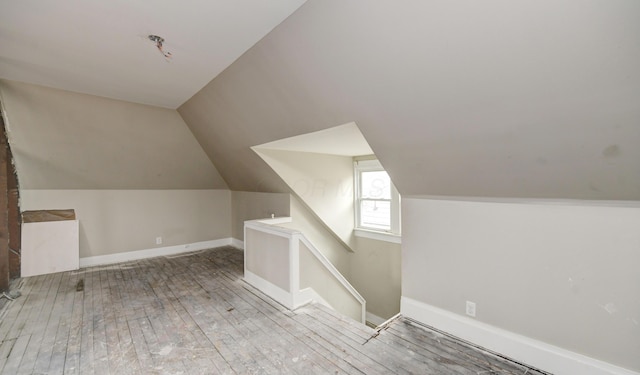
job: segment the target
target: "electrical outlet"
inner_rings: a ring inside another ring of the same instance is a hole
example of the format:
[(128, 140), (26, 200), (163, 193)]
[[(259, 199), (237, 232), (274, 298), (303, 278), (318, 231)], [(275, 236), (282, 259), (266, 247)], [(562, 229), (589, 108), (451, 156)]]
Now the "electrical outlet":
[(162, 237), (156, 237), (156, 244), (158, 245), (162, 244), (163, 240), (162, 241)]
[(475, 303), (470, 301), (466, 301), (466, 313), (468, 316), (475, 317), (476, 315), (476, 305)]

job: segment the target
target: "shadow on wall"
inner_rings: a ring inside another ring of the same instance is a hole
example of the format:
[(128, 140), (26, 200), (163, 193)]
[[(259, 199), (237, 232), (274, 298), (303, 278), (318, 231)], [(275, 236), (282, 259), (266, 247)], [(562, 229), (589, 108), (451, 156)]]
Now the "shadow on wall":
[(293, 194), (290, 211), (294, 219), (290, 226), (302, 231), (366, 299), (368, 317), (375, 321), (380, 322), (398, 313), (400, 309), (400, 245), (378, 240), (355, 238), (354, 233), (355, 216), (354, 195), (354, 157), (373, 156), (373, 152), (354, 122), (340, 126), (251, 147), (289, 187)]

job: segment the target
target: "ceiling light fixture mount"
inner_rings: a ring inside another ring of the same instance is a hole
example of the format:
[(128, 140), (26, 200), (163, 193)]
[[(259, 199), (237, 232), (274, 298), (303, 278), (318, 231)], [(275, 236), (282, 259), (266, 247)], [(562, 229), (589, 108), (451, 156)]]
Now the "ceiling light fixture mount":
[(169, 52), (165, 52), (163, 49), (163, 44), (165, 40), (165, 39), (159, 36), (155, 35), (148, 35), (148, 39), (155, 43), (156, 46), (159, 51), (167, 60), (168, 61), (172, 56), (173, 55)]
[(164, 44), (164, 38), (161, 37), (156, 35), (148, 35), (148, 38), (152, 41), (156, 43), (158, 43), (162, 45), (163, 42)]

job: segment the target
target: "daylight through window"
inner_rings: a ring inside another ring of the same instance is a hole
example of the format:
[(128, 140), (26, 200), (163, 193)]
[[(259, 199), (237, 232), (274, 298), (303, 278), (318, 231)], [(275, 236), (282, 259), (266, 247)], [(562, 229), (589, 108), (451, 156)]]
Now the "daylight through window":
[(356, 228), (390, 233), (395, 234), (400, 234), (400, 198), (387, 173), (377, 160), (367, 160), (355, 162), (356, 194)]

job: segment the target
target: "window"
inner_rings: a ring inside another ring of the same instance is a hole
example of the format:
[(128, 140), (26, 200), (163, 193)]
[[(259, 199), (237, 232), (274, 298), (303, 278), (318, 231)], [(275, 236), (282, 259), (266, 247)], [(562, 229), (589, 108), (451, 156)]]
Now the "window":
[(356, 229), (400, 235), (400, 197), (396, 189), (393, 185), (387, 173), (377, 160), (355, 161), (355, 194), (356, 216)]

